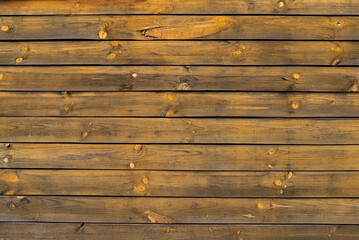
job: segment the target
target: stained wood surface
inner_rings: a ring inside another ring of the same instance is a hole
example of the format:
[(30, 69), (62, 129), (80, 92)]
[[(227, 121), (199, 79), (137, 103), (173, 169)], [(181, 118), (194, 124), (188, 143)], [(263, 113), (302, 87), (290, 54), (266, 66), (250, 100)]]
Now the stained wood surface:
[(339, 68), (327, 67), (249, 67), (201, 66), (154, 66), (71, 66), (51, 67), (43, 66), (39, 67), (33, 66), (20, 67), (16, 66), (0, 67), (0, 90), (13, 91), (273, 91), (344, 92), (358, 92), (359, 67), (343, 67)]
[(0, 97), (0, 116), (106, 116), (159, 117), (359, 117), (359, 99), (359, 95), (352, 93), (347, 94), (311, 93), (292, 94), (286, 93), (145, 93), (141, 92), (103, 93), (65, 93), (61, 94), (55, 93), (11, 93), (1, 92)]
[(56, 239), (60, 236), (67, 239), (71, 238), (96, 240), (99, 234), (103, 240), (111, 240), (115, 237), (127, 240), (138, 240), (147, 238), (164, 240), (171, 239), (179, 239), (192, 240), (194, 236), (198, 239), (203, 240), (211, 239), (215, 240), (220, 239), (241, 239), (278, 240), (285, 240), (289, 237), (296, 240), (325, 240), (329, 239), (342, 240), (351, 239), (359, 237), (359, 227), (356, 225), (260, 225), (222, 225), (214, 224), (192, 225), (170, 224), (153, 225), (139, 224), (103, 224), (61, 223), (0, 223), (0, 234), (4, 237), (14, 237), (19, 240), (38, 239)]
[(338, 0), (334, 1), (326, 0), (314, 1), (310, 0), (292, 1), (283, 0), (279, 1), (265, 0), (257, 1), (235, 0), (216, 1), (204, 0), (184, 0), (180, 1), (174, 0), (115, 0), (110, 3), (106, 0), (99, 0), (95, 1), (91, 0), (28, 0), (24, 1), (18, 0), (4, 1), (1, 6), (3, 10), (2, 15), (33, 15), (74, 14), (293, 14), (306, 15), (310, 14), (317, 15), (329, 15), (333, 14), (350, 15), (357, 15), (359, 9), (357, 0), (348, 1), (346, 0)]
[(359, 199), (294, 199), (226, 198), (166, 198), (144, 197), (81, 197), (59, 196), (0, 196), (0, 208), (2, 215), (2, 221), (79, 222), (126, 223), (244, 223), (281, 223), (358, 224), (357, 212), (359, 207)]
[(56, 44), (47, 41), (39, 42), (0, 42), (0, 64), (7, 65), (84, 65), (92, 64), (107, 65), (224, 65), (321, 65), (325, 66), (346, 65), (359, 65), (359, 42), (297, 41), (72, 41), (57, 41)]
[(359, 144), (359, 120), (354, 118), (350, 119), (265, 119), (255, 118), (233, 119), (223, 118), (211, 119), (196, 119), (190, 118), (184, 119), (162, 118), (48, 118), (18, 117), (0, 118), (0, 142), (51, 142), (106, 143), (217, 143), (226, 144), (231, 143), (262, 144)]
[(310, 16), (306, 17), (296, 16), (182, 16), (104, 16), (34, 16), (0, 17), (1, 25), (9, 26), (9, 31), (0, 31), (0, 40), (6, 40), (71, 39), (134, 39), (138, 40), (169, 39), (266, 39), (321, 40), (359, 40), (359, 17), (323, 16)]
[(359, 170), (359, 163), (358, 159), (359, 145), (311, 145), (195, 145), (191, 144), (181, 145), (172, 144), (168, 145), (148, 144), (144, 145), (132, 144), (30, 144), (13, 143), (0, 146), (0, 168), (25, 168), (80, 169), (123, 169), (146, 170), (210, 170), (235, 171), (240, 170), (255, 171), (266, 171), (279, 170), (286, 171), (305, 170), (310, 171)]
[(359, 182), (359, 173), (355, 172), (251, 172), (203, 172), (187, 171), (183, 172), (173, 171), (148, 171), (118, 170), (0, 170), (0, 193), (6, 195), (74, 195), (97, 196), (146, 196), (169, 197), (293, 197), (359, 197), (359, 190), (353, 182)]

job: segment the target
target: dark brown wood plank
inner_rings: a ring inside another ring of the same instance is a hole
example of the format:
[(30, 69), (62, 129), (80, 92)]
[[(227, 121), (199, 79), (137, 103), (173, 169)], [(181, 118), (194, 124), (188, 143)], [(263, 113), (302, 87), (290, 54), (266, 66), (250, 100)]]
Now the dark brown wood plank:
[(207, 90), (230, 91), (319, 91), (342, 92), (358, 92), (359, 68), (353, 67), (334, 68), (330, 67), (241, 67), (189, 66), (185, 67), (179, 66), (103, 66), (99, 67), (93, 66), (39, 67), (10, 67), (0, 67), (0, 90), (13, 91), (124, 91), (199, 91)]
[(144, 196), (167, 197), (291, 197), (359, 197), (359, 190), (354, 183), (359, 181), (359, 172), (234, 172), (216, 172), (176, 171), (142, 171), (120, 170), (0, 170), (0, 194), (9, 195), (52, 195), (117, 196)]
[(104, 240), (111, 240), (115, 238), (126, 240), (156, 239), (163, 240), (173, 239), (180, 240), (192, 240), (194, 236), (199, 240), (237, 239), (278, 240), (285, 240), (289, 239), (298, 240), (327, 240), (328, 238), (336, 240), (354, 239), (359, 237), (359, 226), (355, 225), (217, 225), (213, 224), (199, 225), (193, 224), (189, 225), (173, 224), (150, 225), (146, 224), (102, 224), (58, 223), (22, 223), (0, 222), (0, 233), (3, 238), (15, 238), (19, 240), (38, 239), (56, 239), (60, 236), (66, 239), (76, 239), (97, 240), (99, 235)]
[(359, 42), (296, 41), (74, 41), (57, 41), (56, 43), (52, 42), (0, 42), (0, 64), (7, 65), (84, 65), (88, 64), (111, 65), (119, 65), (123, 64), (134, 65), (246, 65), (321, 65), (325, 66), (332, 65), (359, 65)]
[(219, 143), (223, 144), (230, 143), (263, 144), (359, 144), (359, 138), (358, 119), (262, 119), (258, 118), (252, 119), (230, 119), (222, 118), (216, 119), (142, 118), (47, 118), (22, 117), (2, 117), (0, 121), (0, 142), (63, 142), (102, 143)]
[(114, 117), (118, 116), (145, 117), (359, 117), (359, 95), (355, 93), (344, 94), (338, 93), (333, 94), (327, 93), (237, 93), (155, 93), (151, 92), (93, 93), (73, 93), (69, 94), (47, 93), (14, 93), (0, 92), (0, 116), (105, 116)]
[(4, 40), (75, 39), (131, 39), (142, 40), (165, 39), (255, 39), (328, 40), (359, 40), (359, 17), (319, 16), (309, 16), (305, 17), (297, 16), (46, 16), (23, 16), (7, 17), (1, 16), (0, 21), (3, 28), (9, 27), (7, 31), (0, 31), (0, 39)]
[(0, 146), (0, 168), (29, 168), (92, 169), (125, 169), (148, 170), (235, 170), (280, 170), (285, 171), (308, 170), (312, 171), (321, 170), (327, 171), (334, 170), (359, 170), (359, 145), (353, 145), (328, 146), (316, 145), (215, 145), (165, 145), (151, 144), (145, 145), (117, 144), (29, 144), (13, 143), (15, 144), (5, 144)]
[(184, 0), (180, 1), (172, 0), (114, 0), (110, 3), (106, 0), (32, 0), (14, 0), (10, 1), (5, 1), (1, 3), (2, 11), (2, 15), (41, 15), (64, 14), (302, 14), (306, 15), (311, 14), (325, 15), (329, 14), (346, 15), (357, 15), (359, 11), (358, 0), (346, 1), (348, 0), (340, 0), (332, 1), (328, 0), (314, 1), (310, 0), (294, 1), (285, 0), (275, 1), (267, 0), (257, 1), (235, 0), (214, 1), (206, 0)]
[(308, 224), (312, 223), (323, 224), (359, 224), (357, 214), (359, 207), (359, 199), (269, 199), (247, 198), (186, 198), (124, 197), (80, 197), (58, 196), (0, 196), (0, 221), (35, 221), (58, 222), (91, 222), (114, 223), (303, 223)]

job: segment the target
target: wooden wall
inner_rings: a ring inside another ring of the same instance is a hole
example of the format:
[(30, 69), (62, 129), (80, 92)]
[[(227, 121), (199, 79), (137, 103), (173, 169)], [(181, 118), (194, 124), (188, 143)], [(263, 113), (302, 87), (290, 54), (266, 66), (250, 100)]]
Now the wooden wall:
[(359, 33), (359, 0), (112, 0), (9, 0), (0, 2), (0, 176), (0, 239), (123, 239), (127, 240), (156, 239), (296, 240), (359, 239)]

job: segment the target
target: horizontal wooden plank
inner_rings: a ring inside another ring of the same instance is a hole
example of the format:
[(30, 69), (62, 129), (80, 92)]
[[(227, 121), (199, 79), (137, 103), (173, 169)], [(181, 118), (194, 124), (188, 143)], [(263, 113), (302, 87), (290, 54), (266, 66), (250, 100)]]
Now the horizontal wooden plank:
[(8, 27), (8, 31), (0, 31), (0, 40), (10, 40), (67, 39), (131, 39), (142, 40), (165, 39), (273, 39), (312, 40), (359, 40), (359, 17), (300, 16), (147, 16), (38, 16), (0, 17), (0, 24)]
[(294, 223), (341, 224), (359, 224), (357, 214), (359, 207), (359, 199), (273, 199), (243, 198), (171, 198), (139, 197), (80, 197), (58, 196), (0, 196), (0, 221), (35, 221), (58, 222), (92, 222), (115, 223)]
[(158, 90), (165, 91), (199, 91), (208, 90), (231, 91), (320, 91), (343, 92), (355, 92), (359, 90), (358, 83), (359, 68), (353, 67), (334, 68), (330, 67), (243, 67), (189, 66), (185, 67), (179, 66), (103, 66), (79, 66), (71, 67), (67, 66), (59, 67), (54, 66), (50, 67), (43, 66), (39, 67), (12, 67), (0, 67), (0, 90), (15, 91), (154, 91)]
[(333, 94), (325, 93), (237, 93), (152, 93), (148, 92), (96, 93), (73, 93), (69, 94), (47, 93), (16, 93), (0, 92), (0, 116), (108, 116), (112, 117), (121, 116), (144, 117), (359, 117), (359, 95), (355, 93), (337, 93)]
[(359, 172), (353, 172), (236, 172), (207, 172), (185, 171), (142, 171), (120, 170), (0, 170), (0, 194), (11, 195), (63, 195), (106, 196), (145, 196), (168, 197), (292, 197), (359, 197), (359, 190), (353, 182), (359, 182)]
[(232, 0), (218, 1), (220, 0), (184, 0), (180, 1), (156, 0), (113, 0), (110, 5), (107, 0), (99, 0), (95, 1), (91, 0), (30, 0), (24, 1), (20, 0), (4, 1), (1, 5), (3, 11), (1, 15), (41, 15), (64, 14), (305, 14), (318, 14), (357, 15), (359, 11), (358, 0), (346, 1), (348, 0), (338, 0), (334, 1), (326, 0), (322, 0), (313, 2), (312, 0), (292, 1), (283, 0), (277, 1), (266, 0), (260, 1)]
[(148, 170), (229, 170), (233, 171), (240, 170), (280, 170), (285, 171), (308, 170), (322, 170), (326, 171), (335, 170), (359, 170), (359, 145), (353, 145), (328, 146), (316, 145), (201, 145), (162, 145), (152, 144), (140, 145), (118, 144), (27, 144), (16, 143), (0, 145), (0, 168), (34, 168), (87, 169), (125, 169)]
[(270, 144), (359, 144), (359, 119), (257, 119), (231, 119), (221, 118), (217, 119), (143, 118), (46, 118), (21, 117), (1, 117), (0, 122), (0, 142), (65, 142), (102, 143), (223, 143)]
[(192, 240), (194, 236), (199, 240), (218, 239), (246, 239), (269, 240), (285, 240), (289, 238), (296, 240), (325, 240), (329, 239), (340, 240), (359, 238), (359, 226), (355, 225), (222, 225), (208, 224), (204, 225), (194, 224), (189, 225), (173, 224), (150, 225), (146, 224), (95, 224), (91, 223), (87, 224), (69, 223), (22, 223), (0, 222), (0, 233), (3, 238), (15, 238), (19, 240), (38, 239), (58, 239), (59, 235), (66, 239), (76, 239), (97, 240), (99, 235), (104, 240), (110, 240), (117, 238), (128, 240), (156, 239), (163, 240), (173, 239), (180, 240)]
[(119, 65), (123, 64), (134, 65), (249, 65), (359, 65), (359, 42), (296, 41), (74, 41), (57, 41), (56, 43), (52, 42), (0, 42), (0, 64), (7, 65), (67, 65), (71, 64), (78, 65), (96, 64), (103, 65)]

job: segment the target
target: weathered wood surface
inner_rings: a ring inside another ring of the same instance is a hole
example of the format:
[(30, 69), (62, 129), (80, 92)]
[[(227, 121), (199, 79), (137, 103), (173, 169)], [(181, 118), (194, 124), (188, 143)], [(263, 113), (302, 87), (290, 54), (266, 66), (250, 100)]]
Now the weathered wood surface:
[(169, 197), (276, 197), (359, 197), (359, 190), (354, 183), (359, 182), (359, 173), (355, 172), (236, 172), (158, 171), (109, 170), (108, 170), (0, 170), (0, 194), (9, 195), (62, 195), (105, 196), (144, 196)]
[(35, 67), (31, 66), (22, 67), (13, 66), (0, 67), (0, 90), (13, 91), (172, 91), (202, 91), (206, 90), (217, 91), (279, 91), (356, 92), (359, 88), (359, 67), (343, 67), (339, 68), (327, 67), (245, 67), (189, 66), (185, 67), (181, 66), (87, 66)]
[(321, 65), (325, 66), (346, 65), (359, 65), (359, 42), (297, 41), (76, 41), (38, 42), (0, 42), (0, 64), (7, 65), (86, 65), (90, 64), (109, 65), (120, 65), (124, 64), (133, 65), (247, 65)]
[(2, 221), (80, 222), (125, 223), (280, 223), (355, 224), (359, 223), (357, 212), (359, 208), (359, 199), (280, 199), (238, 198), (167, 198), (145, 197), (81, 197), (59, 196), (0, 196), (0, 210), (2, 214)]
[(148, 170), (216, 170), (230, 171), (244, 170), (251, 171), (255, 170), (260, 171), (276, 170), (289, 171), (303, 170), (314, 171), (351, 170), (359, 170), (359, 163), (358, 159), (359, 151), (359, 145), (312, 145), (196, 145), (189, 144), (185, 145), (166, 145), (150, 144), (146, 145), (126, 144), (27, 144), (15, 143), (13, 144), (5, 144), (0, 146), (0, 168), (24, 168), (95, 169), (125, 169)]
[(42, 15), (65, 14), (271, 14), (328, 15), (334, 14), (343, 15), (357, 15), (359, 11), (359, 4), (358, 0), (335, 0), (337, 1), (325, 0), (316, 1), (308, 0), (297, 1), (283, 0), (278, 1), (268, 0), (255, 1), (237, 0), (214, 0), (150, 0), (114, 0), (109, 3), (108, 0), (45, 0), (14, 0), (1, 2), (2, 15)]
[(225, 225), (207, 224), (203, 225), (195, 224), (188, 225), (174, 224), (149, 225), (141, 224), (96, 224), (90, 223), (86, 224), (78, 223), (0, 223), (0, 233), (3, 238), (15, 238), (19, 240), (38, 239), (58, 239), (60, 235), (63, 239), (76, 239), (97, 240), (100, 235), (102, 240), (112, 240), (116, 238), (127, 240), (157, 239), (162, 240), (174, 239), (179, 240), (193, 240), (194, 237), (199, 240), (238, 239), (279, 240), (287, 240), (288, 238), (296, 240), (329, 240), (327, 239), (341, 240), (354, 239), (359, 237), (359, 225)]
[(0, 116), (108, 116), (112, 117), (121, 116), (144, 117), (359, 117), (359, 95), (355, 93), (290, 93), (212, 93), (146, 93), (142, 92), (102, 93), (29, 93), (20, 92), (16, 93), (0, 92)]
[(331, 17), (315, 16), (309, 16), (305, 17), (297, 16), (179, 16), (147, 16), (38, 16), (0, 17), (1, 26), (8, 26), (8, 31), (0, 31), (0, 40), (76, 39), (131, 39), (142, 40), (165, 39), (269, 39), (318, 40), (359, 40), (359, 17), (343, 17), (335, 16)]
[(171, 118), (63, 118), (30, 117), (2, 117), (0, 121), (0, 142), (54, 142), (105, 143), (215, 143), (226, 144), (230, 143), (263, 144), (359, 144), (359, 120), (354, 118), (344, 119), (269, 119), (253, 118), (237, 119), (219, 118), (215, 119)]

